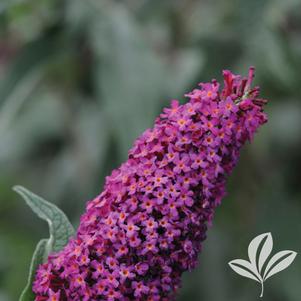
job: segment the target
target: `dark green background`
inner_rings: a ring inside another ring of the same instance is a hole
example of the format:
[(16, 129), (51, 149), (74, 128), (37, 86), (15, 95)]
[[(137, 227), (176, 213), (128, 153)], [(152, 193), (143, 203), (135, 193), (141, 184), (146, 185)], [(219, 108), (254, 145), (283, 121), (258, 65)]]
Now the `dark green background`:
[[(136, 137), (153, 123), (155, 117), (171, 98), (180, 98), (200, 81), (207, 81), (214, 77), (220, 80), (222, 69), (230, 69), (237, 73), (246, 73), (250, 64), (256, 66), (256, 84), (260, 84), (263, 96), (271, 101), (267, 107), (269, 123), (260, 130), (253, 143), (244, 148), (240, 162), (228, 184), (228, 195), (217, 212), (202, 253), (198, 269), (185, 275), (182, 289), (178, 300), (239, 301), (259, 300), (260, 286), (253, 281), (237, 276), (226, 263), (235, 258), (246, 258), (248, 242), (258, 234), (271, 231), (274, 239), (274, 252), (284, 249), (301, 250), (301, 194), (300, 190), (301, 148), (301, 4), (299, 0), (234, 0), (202, 1), (126, 0), (122, 1), (82, 0), (0, 0), (0, 301), (15, 301), (24, 285), (31, 255), (38, 240), (48, 235), (46, 224), (33, 215), (22, 200), (10, 188), (16, 184), (21, 184), (60, 206), (76, 226), (87, 201), (101, 191), (105, 175), (126, 159), (127, 151)], [(301, 260), (299, 254), (291, 267), (267, 281), (264, 300), (279, 301), (301, 301)]]

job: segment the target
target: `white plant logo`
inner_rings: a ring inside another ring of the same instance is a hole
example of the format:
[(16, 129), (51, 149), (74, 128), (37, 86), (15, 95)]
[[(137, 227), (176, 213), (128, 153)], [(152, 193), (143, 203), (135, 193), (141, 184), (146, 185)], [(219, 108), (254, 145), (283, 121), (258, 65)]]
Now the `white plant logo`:
[(241, 259), (236, 259), (229, 262), (230, 267), (237, 273), (242, 276), (255, 280), (261, 284), (261, 292), (260, 297), (263, 297), (264, 287), (264, 282), (269, 278), (275, 274), (287, 268), (294, 260), (297, 254), (296, 252), (289, 250), (280, 251), (267, 260), (271, 253), (273, 246), (273, 241), (271, 233), (266, 233), (259, 235), (252, 240), (249, 245), (248, 250), (249, 261)]

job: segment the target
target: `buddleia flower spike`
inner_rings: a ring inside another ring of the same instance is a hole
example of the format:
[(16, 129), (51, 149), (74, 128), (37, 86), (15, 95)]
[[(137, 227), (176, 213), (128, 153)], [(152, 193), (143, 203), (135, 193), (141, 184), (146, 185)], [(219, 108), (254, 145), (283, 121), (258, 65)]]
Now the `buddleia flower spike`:
[(220, 203), (225, 194), (226, 179), (237, 163), (240, 150), (247, 140), (251, 140), (258, 127), (268, 121), (262, 107), (267, 102), (259, 97), (259, 88), (251, 86), (255, 69), (251, 68), (247, 78), (236, 75), (227, 70), (223, 72), (224, 84), (223, 90), (215, 79), (208, 83), (200, 83), (198, 87), (186, 95), (188, 102), (182, 105), (176, 99), (159, 115), (152, 129), (147, 129), (135, 142), (128, 155), (128, 159), (106, 179), (103, 191), (94, 199), (87, 203), (87, 207), (75, 236), (62, 251), (50, 255), (47, 262), (38, 268), (33, 287), (36, 301), (50, 300), (52, 295), (61, 300), (172, 300), (181, 284), (182, 273), (195, 267), (202, 244), (206, 237), (206, 230), (212, 221), (215, 209)]

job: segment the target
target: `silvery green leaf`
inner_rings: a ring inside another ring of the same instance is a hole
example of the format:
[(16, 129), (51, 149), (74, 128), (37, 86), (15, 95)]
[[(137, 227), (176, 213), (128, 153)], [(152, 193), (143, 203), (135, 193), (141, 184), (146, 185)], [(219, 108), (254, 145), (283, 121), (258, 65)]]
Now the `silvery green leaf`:
[[(106, 115), (110, 120), (112, 135), (117, 136), (118, 146), (117, 150), (122, 158), (129, 148), (132, 142), (141, 132), (144, 129), (151, 126), (156, 115), (160, 99), (164, 94), (167, 75), (164, 65), (157, 53), (148, 43), (139, 25), (124, 6), (112, 4), (111, 8), (107, 6), (104, 13), (100, 10), (94, 10), (97, 16), (91, 24), (91, 45), (96, 57), (95, 71), (97, 84), (96, 92)], [(93, 1), (95, 7), (99, 8), (99, 1)], [(106, 43), (101, 42), (105, 39)], [(118, 83), (118, 89), (115, 87)]]
[(37, 245), (35, 251), (34, 251), (30, 266), (29, 274), (26, 286), (25, 287), (20, 296), (19, 301), (30, 301), (34, 300), (34, 294), (32, 291), (32, 284), (37, 267), (42, 263), (43, 263), (46, 250), (47, 243), (48, 239), (42, 239)]
[(229, 262), (229, 266), (237, 273), (242, 276), (245, 277), (249, 278), (258, 282), (262, 282), (261, 281), (257, 272), (254, 268), (251, 263), (245, 260), (241, 259), (236, 259)]
[(0, 86), (0, 105), (13, 91), (16, 86), (29, 72), (48, 61), (46, 60), (55, 53), (56, 45), (55, 39), (47, 37), (48, 38), (42, 37), (33, 42), (29, 43), (19, 52), (18, 56), (14, 59), (12, 64), (8, 70), (7, 70), (5, 78), (1, 81)]
[(56, 252), (62, 249), (67, 243), (69, 239), (74, 233), (73, 227), (64, 213), (56, 205), (52, 204), (21, 186), (15, 186), (13, 189), (22, 196), (28, 205), (39, 217), (47, 222), (49, 226), (50, 238), (47, 244), (47, 248), (49, 252)]
[(35, 298), (31, 288), (35, 272), (39, 264), (45, 262), (50, 252), (56, 252), (62, 249), (67, 243), (70, 237), (74, 234), (74, 230), (66, 215), (56, 206), (50, 203), (21, 186), (15, 186), (13, 189), (22, 196), (28, 205), (39, 217), (47, 222), (49, 226), (50, 238), (41, 240), (38, 244), (32, 258), (28, 279), (26, 286), (22, 292), (19, 301), (31, 301)]
[(269, 261), (265, 270), (264, 276), (264, 280), (266, 280), (275, 274), (287, 268), (294, 260), (297, 254), (296, 252), (288, 250), (284, 250), (286, 251), (281, 251), (275, 254)]
[[(260, 244), (265, 238), (270, 236), (271, 238), (271, 234), (269, 233), (266, 233), (259, 235), (252, 240), (249, 245), (248, 249), (248, 253), (249, 259), (253, 267), (257, 267), (256, 257)], [(267, 257), (265, 251), (264, 252), (262, 255), (261, 260), (262, 263), (264, 258), (265, 260), (268, 256), (270, 254), (271, 250), (269, 251), (270, 244), (268, 244), (266, 251), (268, 253)], [(259, 268), (259, 270), (258, 273), (260, 270)]]

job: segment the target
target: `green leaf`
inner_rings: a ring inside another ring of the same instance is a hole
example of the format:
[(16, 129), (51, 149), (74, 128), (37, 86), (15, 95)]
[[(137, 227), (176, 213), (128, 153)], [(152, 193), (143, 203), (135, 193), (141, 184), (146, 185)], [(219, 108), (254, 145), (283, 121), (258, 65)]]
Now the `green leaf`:
[(60, 251), (67, 243), (70, 237), (74, 234), (74, 230), (66, 215), (59, 208), (21, 186), (14, 186), (13, 189), (15, 191), (23, 197), (27, 204), (39, 217), (48, 222), (50, 234), (50, 239), (42, 239), (38, 244), (33, 255), (32, 259), (27, 283), (18, 301), (30, 301), (34, 300), (34, 294), (32, 291), (32, 284), (37, 266), (46, 261), (49, 253)]
[[(156, 116), (159, 102), (165, 91), (165, 85), (167, 76), (161, 60), (157, 53), (147, 42), (139, 24), (133, 19), (127, 9), (121, 5), (114, 9), (115, 5), (111, 9), (106, 7), (105, 12), (99, 17), (95, 18), (91, 26), (91, 45), (95, 54), (96, 58), (95, 74), (97, 83), (96, 91), (98, 98), (105, 113), (111, 121), (111, 130), (118, 145), (117, 149), (119, 157), (125, 159), (125, 155), (136, 137), (145, 129), (153, 125), (153, 121)], [(96, 8), (99, 5), (97, 1), (94, 1)], [(106, 39), (106, 44), (100, 41)]]
[(41, 80), (43, 79), (47, 70), (46, 68), (54, 55), (58, 52), (57, 47), (57, 37), (51, 35), (39, 38), (32, 42), (27, 44), (23, 47), (20, 50), (9, 65), (0, 83), (0, 135), (3, 135), (15, 119), (21, 108), (24, 104), (37, 89)]
[(33, 70), (42, 65), (46, 64), (54, 53), (57, 47), (57, 41), (55, 37), (49, 36), (51, 37), (43, 37), (32, 42), (27, 44), (21, 49), (19, 53), (14, 59), (12, 63), (9, 67), (5, 75), (0, 84), (0, 103), (6, 100), (15, 88), (17, 84)]
[(52, 204), (21, 186), (15, 186), (13, 189), (23, 197), (27, 204), (39, 217), (47, 222), (49, 226), (50, 233), (50, 237), (47, 244), (47, 250), (50, 252), (57, 252), (61, 250), (67, 243), (69, 239), (74, 233), (73, 227), (64, 213), (56, 205)]
[(32, 283), (34, 279), (35, 273), (36, 270), (39, 265), (42, 264), (45, 258), (44, 257), (46, 253), (46, 249), (48, 240), (46, 239), (42, 239), (37, 245), (35, 251), (34, 251), (30, 266), (29, 274), (26, 286), (25, 287), (20, 296), (19, 301), (30, 301), (34, 300), (35, 296), (32, 290)]

